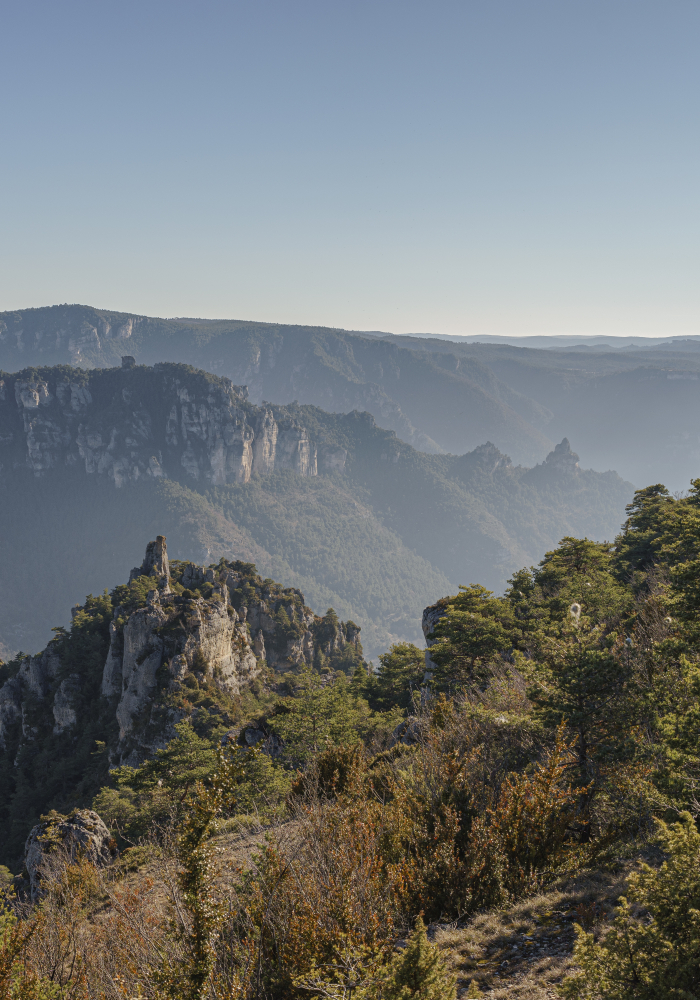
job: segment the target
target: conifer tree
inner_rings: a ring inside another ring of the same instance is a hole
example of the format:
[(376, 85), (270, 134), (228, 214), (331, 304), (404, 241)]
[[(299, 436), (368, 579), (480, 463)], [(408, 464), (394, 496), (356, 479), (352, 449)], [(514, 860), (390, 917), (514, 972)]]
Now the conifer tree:
[(372, 693), (373, 702), (372, 706), (383, 711), (396, 706), (407, 708), (411, 703), (413, 693), (420, 688), (425, 672), (425, 653), (413, 644), (406, 642), (393, 644), (389, 651), (379, 656), (381, 667), (376, 677)]
[(491, 661), (500, 653), (510, 650), (516, 642), (517, 630), (512, 607), (507, 600), (493, 597), (492, 592), (479, 585), (474, 584), (467, 587), (460, 586), (458, 595), (449, 599), (445, 614), (438, 622), (432, 634), (435, 642), (430, 651), (431, 658), (437, 665), (432, 681), (439, 690), (448, 690), (463, 687), (479, 681)]
[(627, 898), (621, 897), (613, 926), (599, 944), (592, 935), (577, 927), (578, 940), (573, 955), (581, 970), (566, 979), (559, 991), (569, 1000), (689, 1000), (698, 996), (700, 980), (700, 836), (690, 813), (682, 813), (680, 822), (669, 827), (659, 822), (659, 840), (668, 857), (658, 870), (642, 864), (641, 871), (629, 876), (627, 896), (643, 919), (636, 917)]
[(408, 941), (407, 947), (392, 961), (390, 978), (383, 996), (388, 1000), (453, 1000), (456, 996), (456, 980), (447, 970), (443, 959), (437, 946), (428, 941), (425, 925), (420, 915), (416, 919), (415, 928)]
[(569, 621), (564, 624), (557, 635), (549, 637), (544, 641), (544, 683), (535, 684), (529, 694), (545, 724), (553, 727), (564, 721), (577, 735), (576, 749), (580, 783), (587, 784), (591, 779), (591, 758), (595, 748), (599, 758), (614, 752), (618, 716), (613, 710), (616, 700), (624, 691), (625, 675), (622, 659), (615, 654), (616, 634), (605, 636), (602, 629), (591, 624), (590, 619), (575, 617), (579, 609), (575, 604)]

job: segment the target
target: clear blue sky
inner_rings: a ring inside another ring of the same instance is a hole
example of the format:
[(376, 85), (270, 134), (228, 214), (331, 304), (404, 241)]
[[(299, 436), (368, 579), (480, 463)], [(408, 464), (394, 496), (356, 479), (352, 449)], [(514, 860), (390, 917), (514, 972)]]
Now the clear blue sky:
[(6, 1), (0, 5), (0, 310), (69, 301), (149, 314), (243, 318), (401, 332), (673, 334), (700, 331), (700, 4), (695, 0), (458, 0), (344, 0), (227, 0)]

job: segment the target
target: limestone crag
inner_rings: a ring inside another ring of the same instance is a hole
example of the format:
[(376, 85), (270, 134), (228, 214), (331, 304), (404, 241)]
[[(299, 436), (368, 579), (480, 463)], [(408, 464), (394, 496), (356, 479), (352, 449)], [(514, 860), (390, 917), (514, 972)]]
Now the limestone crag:
[(28, 656), (23, 659), (15, 676), (8, 679), (0, 688), (0, 747), (5, 748), (7, 744), (7, 738), (16, 724), (21, 724), (23, 737), (32, 739), (32, 727), (27, 723), (24, 707), (28, 699), (41, 700), (47, 697), (58, 674), (59, 664), (58, 658), (50, 648), (35, 656)]
[(92, 357), (113, 345), (122, 345), (129, 341), (135, 329), (143, 323), (143, 318), (123, 315), (118, 315), (111, 320), (90, 310), (91, 321), (81, 316), (76, 319), (70, 313), (70, 309), (58, 309), (65, 314), (63, 320), (45, 327), (41, 325), (29, 332), (23, 323), (15, 324), (0, 320), (0, 345), (12, 346), (21, 352), (67, 350), (73, 365), (87, 365), (92, 368)]
[[(166, 539), (161, 535), (148, 544), (142, 564), (131, 571), (129, 584), (115, 588), (106, 604), (108, 617), (102, 620), (102, 660), (67, 658), (63, 664), (62, 631), (42, 654), (19, 658), (2, 669), (12, 673), (0, 687), (0, 749), (15, 761), (37, 739), (45, 740), (47, 731), (59, 739), (74, 742), (90, 718), (103, 718), (102, 746), (111, 762), (137, 764), (173, 738), (175, 725), (193, 709), (186, 690), (203, 686), (235, 697), (260, 674), (265, 662), (283, 671), (307, 664), (319, 667), (344, 657), (362, 656), (358, 627), (352, 622), (340, 622), (331, 608), (324, 617), (318, 617), (306, 606), (301, 592), (260, 578), (253, 564), (221, 560), (218, 565), (206, 567), (168, 559)], [(90, 622), (95, 607), (89, 603), (72, 608), (73, 620), (79, 628)], [(104, 631), (109, 621), (109, 648)]]
[(568, 439), (564, 438), (547, 456), (543, 464), (545, 468), (559, 471), (571, 476), (576, 475), (579, 471), (579, 456), (571, 448)]
[(248, 482), (253, 474), (265, 475), (279, 469), (290, 469), (302, 476), (316, 476), (319, 471), (343, 472), (347, 453), (342, 448), (321, 444), (312, 441), (306, 428), (292, 419), (276, 419), (270, 406), (257, 407), (248, 401), (247, 386), (234, 386), (229, 380), (173, 364), (135, 367), (131, 357), (124, 356), (121, 367), (88, 372), (69, 368), (33, 369), (0, 379), (0, 474), (25, 465), (40, 477), (53, 469), (82, 465), (88, 475), (107, 475), (117, 486), (146, 477), (188, 477), (218, 485)]

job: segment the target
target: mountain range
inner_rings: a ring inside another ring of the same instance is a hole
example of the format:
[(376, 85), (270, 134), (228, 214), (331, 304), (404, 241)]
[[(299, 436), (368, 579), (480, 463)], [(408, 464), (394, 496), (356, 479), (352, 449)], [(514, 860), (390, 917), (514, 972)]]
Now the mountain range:
[(166, 361), (186, 363), (247, 386), (252, 403), (310, 404), (331, 412), (368, 411), (380, 427), (395, 431), (400, 439), (425, 452), (463, 454), (489, 441), (515, 462), (532, 466), (542, 461), (563, 436), (573, 440), (584, 464), (601, 470), (614, 469), (634, 483), (664, 481), (671, 489), (685, 489), (700, 465), (700, 345), (696, 339), (624, 338), (624, 348), (614, 347), (614, 338), (522, 338), (523, 347), (505, 338), (441, 338), (437, 336), (389, 334), (231, 320), (161, 319), (76, 305), (67, 305), (0, 313), (0, 367), (8, 371), (61, 364), (88, 369), (116, 366), (125, 353), (148, 365)]
[(3, 512), (0, 560), (0, 637), (6, 651), (34, 652), (46, 643), (52, 627), (65, 624), (70, 604), (82, 600), (86, 588), (98, 594), (110, 580), (123, 579), (138, 557), (145, 536), (167, 535), (173, 557), (212, 564), (222, 557), (255, 563), (262, 574), (301, 589), (316, 612), (329, 607), (361, 626), (366, 656), (374, 657), (400, 638), (421, 642), (421, 609), (460, 584), (478, 580), (501, 591), (509, 575), (570, 534), (609, 539), (616, 534), (634, 487), (614, 473), (582, 470), (566, 439), (534, 467), (516, 465), (490, 441), (460, 455), (421, 452), (377, 424), (368, 412), (329, 413), (309, 404), (254, 404), (247, 389), (225, 378), (181, 364), (136, 365), (127, 354), (118, 367), (81, 369), (66, 366), (36, 367), (0, 376), (0, 500)]

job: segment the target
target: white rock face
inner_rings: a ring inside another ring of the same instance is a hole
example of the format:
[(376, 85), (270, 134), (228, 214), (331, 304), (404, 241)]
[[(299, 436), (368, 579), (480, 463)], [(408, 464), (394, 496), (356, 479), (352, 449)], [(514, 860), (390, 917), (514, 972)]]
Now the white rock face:
[[(130, 616), (124, 628), (123, 643), (123, 653), (121, 669), (122, 687), (121, 695), (116, 714), (120, 729), (120, 740), (133, 729), (134, 717), (140, 713), (152, 698), (156, 685), (156, 673), (161, 665), (163, 644), (155, 630), (166, 623), (167, 618), (162, 609), (149, 607), (135, 612)], [(103, 686), (106, 679), (103, 673)]]
[(39, 698), (45, 697), (53, 680), (56, 676), (60, 665), (57, 655), (49, 648), (36, 656), (28, 657), (23, 661), (18, 674), (20, 680), (26, 689)]
[(110, 698), (121, 693), (122, 685), (123, 634), (114, 622), (110, 622), (110, 645), (102, 676), (101, 693), (104, 697)]
[[(14, 762), (23, 747), (53, 732), (58, 753), (71, 746), (88, 720), (103, 724), (105, 762), (138, 764), (173, 739), (176, 724), (193, 710), (186, 691), (208, 683), (234, 696), (259, 675), (261, 659), (283, 670), (306, 663), (358, 643), (358, 627), (330, 617), (319, 618), (305, 605), (301, 592), (260, 579), (247, 564), (222, 562), (208, 567), (180, 563), (173, 579), (164, 535), (149, 543), (142, 564), (132, 570), (131, 579), (149, 577), (146, 606), (131, 610), (131, 604), (114, 608), (104, 664), (76, 663), (79, 673), (67, 673), (56, 652), (62, 642), (53, 643), (41, 654), (21, 660), (15, 674), (0, 686), (0, 746)], [(72, 618), (77, 619), (83, 609), (75, 605)], [(119, 735), (111, 736), (117, 722)], [(95, 665), (102, 674), (95, 676)]]
[(74, 674), (62, 680), (54, 696), (53, 707), (53, 712), (55, 723), (53, 730), (54, 734), (59, 734), (72, 727), (76, 724), (77, 716), (75, 701), (80, 689), (80, 677)]
[(24, 737), (33, 738), (33, 733), (26, 725), (24, 703), (28, 695), (41, 699), (48, 699), (51, 695), (53, 683), (60, 665), (58, 658), (50, 648), (34, 657), (27, 657), (22, 661), (18, 673), (0, 686), (0, 746), (6, 747), (6, 738), (17, 723), (21, 720)]
[[(0, 414), (0, 467), (10, 467), (22, 460), (39, 476), (54, 468), (82, 463), (88, 475), (107, 475), (118, 487), (141, 478), (161, 478), (182, 468), (193, 479), (219, 485), (248, 482), (253, 474), (265, 475), (277, 469), (291, 469), (301, 476), (318, 475), (318, 449), (305, 428), (292, 420), (278, 424), (270, 407), (258, 408), (247, 402), (247, 388), (234, 387), (228, 379), (206, 381), (199, 377), (172, 373), (178, 367), (162, 365), (148, 370), (144, 382), (127, 366), (103, 378), (97, 404), (87, 380), (47, 381), (38, 377), (3, 380), (1, 402), (12, 390), (16, 406), (14, 413), (5, 406)], [(322, 463), (323, 471), (344, 471), (346, 451), (324, 444)], [(93, 327), (76, 338), (74, 347), (79, 353), (81, 337), (99, 336)], [(105, 392), (112, 393), (111, 403), (105, 407)]]

